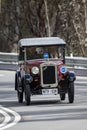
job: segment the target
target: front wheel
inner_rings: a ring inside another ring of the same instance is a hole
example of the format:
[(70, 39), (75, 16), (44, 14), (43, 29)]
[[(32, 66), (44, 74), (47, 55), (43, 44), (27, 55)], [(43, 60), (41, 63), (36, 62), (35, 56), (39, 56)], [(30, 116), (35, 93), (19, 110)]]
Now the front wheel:
[(31, 101), (30, 96), (31, 96), (30, 91), (30, 85), (25, 85), (25, 99), (26, 105), (30, 105), (30, 99)]
[(21, 103), (23, 102), (23, 92), (19, 92), (18, 90), (17, 94), (18, 92), (18, 102)]
[(60, 98), (61, 100), (65, 100), (65, 93), (60, 93)]
[(21, 78), (20, 77), (16, 77), (16, 87), (18, 99), (18, 102), (21, 103), (23, 102), (23, 93), (22, 89)]
[(68, 95), (69, 103), (73, 103), (74, 101), (74, 82), (70, 82), (69, 85), (68, 91)]

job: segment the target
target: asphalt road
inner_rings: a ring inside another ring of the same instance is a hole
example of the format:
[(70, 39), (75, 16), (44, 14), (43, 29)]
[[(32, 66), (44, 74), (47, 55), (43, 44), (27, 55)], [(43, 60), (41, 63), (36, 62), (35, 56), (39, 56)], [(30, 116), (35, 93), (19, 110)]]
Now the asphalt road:
[(83, 130), (87, 130), (87, 77), (77, 77), (77, 79), (75, 83), (75, 101), (73, 104), (69, 104), (68, 101), (67, 96), (65, 101), (60, 101), (60, 99), (58, 95), (56, 96), (33, 96), (32, 98), (32, 102), (30, 106), (26, 106), (25, 103), (21, 104), (20, 105), (17, 101), (17, 95), (15, 91), (14, 90), (14, 76), (15, 72), (13, 71), (0, 71), (0, 130), (6, 129), (9, 130), (46, 130)]

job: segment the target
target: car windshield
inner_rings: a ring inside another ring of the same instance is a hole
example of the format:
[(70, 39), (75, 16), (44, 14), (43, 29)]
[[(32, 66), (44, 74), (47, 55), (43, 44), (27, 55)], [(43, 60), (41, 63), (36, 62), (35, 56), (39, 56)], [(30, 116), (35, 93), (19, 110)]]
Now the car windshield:
[(26, 48), (26, 60), (38, 59), (49, 58), (58, 58), (62, 59), (63, 57), (63, 47), (61, 46), (42, 46), (40, 47), (32, 47)]

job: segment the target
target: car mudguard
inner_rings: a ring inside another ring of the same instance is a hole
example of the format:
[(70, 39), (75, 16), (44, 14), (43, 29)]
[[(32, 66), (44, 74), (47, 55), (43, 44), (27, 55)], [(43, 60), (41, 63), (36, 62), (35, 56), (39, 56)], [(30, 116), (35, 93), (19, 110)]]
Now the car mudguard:
[(24, 77), (25, 77), (26, 84), (30, 84), (33, 80), (33, 78), (30, 74), (26, 73)]
[(69, 71), (68, 75), (68, 79), (71, 83), (72, 82), (76, 80), (76, 76), (74, 71)]

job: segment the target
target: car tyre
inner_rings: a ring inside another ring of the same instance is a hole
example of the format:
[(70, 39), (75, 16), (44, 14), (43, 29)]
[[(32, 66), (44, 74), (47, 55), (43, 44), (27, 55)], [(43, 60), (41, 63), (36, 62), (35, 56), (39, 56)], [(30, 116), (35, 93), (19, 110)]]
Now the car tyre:
[(60, 98), (61, 100), (65, 100), (65, 93), (60, 93)]
[(70, 82), (69, 85), (68, 91), (68, 95), (69, 103), (73, 103), (74, 101), (74, 82)]
[(21, 103), (23, 102), (23, 92), (19, 92), (18, 90), (18, 102)]
[(30, 96), (31, 98), (30, 89), (30, 85), (25, 85), (25, 99), (26, 105), (30, 105), (30, 100), (31, 102)]
[(17, 90), (18, 102), (21, 103), (23, 102), (23, 92), (21, 87), (20, 86), (20, 80), (21, 80), (19, 76), (17, 77), (16, 75), (16, 83), (17, 87), (16, 85)]
[(17, 74), (15, 74), (15, 90), (17, 90)]

